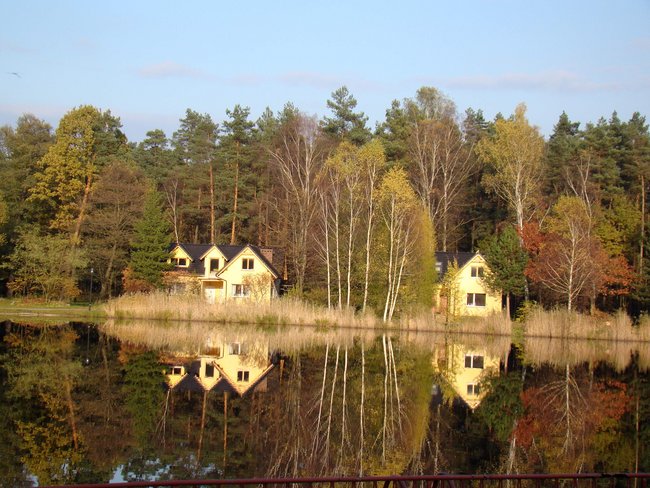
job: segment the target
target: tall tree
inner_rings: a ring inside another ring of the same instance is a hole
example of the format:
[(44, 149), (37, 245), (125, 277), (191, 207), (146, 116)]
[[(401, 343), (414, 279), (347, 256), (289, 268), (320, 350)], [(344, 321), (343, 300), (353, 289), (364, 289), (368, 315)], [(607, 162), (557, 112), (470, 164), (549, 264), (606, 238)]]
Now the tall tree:
[(482, 159), (492, 167), (493, 173), (484, 175), (484, 183), (489, 190), (494, 192), (505, 201), (515, 216), (515, 221), (520, 230), (531, 216), (540, 183), (542, 157), (544, 149), (544, 141), (538, 129), (530, 125), (525, 116), (526, 108), (524, 104), (519, 104), (513, 116), (509, 120), (501, 119), (495, 121), (494, 128), (494, 135), (480, 141), (477, 147), (477, 152)]
[(28, 219), (32, 221), (42, 221), (41, 217), (36, 215), (36, 209), (26, 202), (29, 188), (35, 184), (34, 175), (37, 171), (37, 162), (46, 154), (49, 147), (54, 141), (52, 127), (47, 123), (30, 114), (26, 114), (18, 118), (15, 129), (9, 126), (0, 127), (0, 138), (6, 152), (6, 158), (0, 166), (0, 190), (4, 195), (8, 204), (10, 225), (12, 229), (19, 223)]
[(90, 264), (97, 273), (101, 287), (101, 297), (109, 297), (119, 285), (122, 272), (128, 263), (128, 255), (136, 221), (142, 214), (145, 186), (142, 175), (123, 163), (117, 162), (105, 167), (100, 174), (90, 199), (90, 207), (88, 215), (88, 223), (84, 236), (84, 247), (91, 258)]
[(15, 248), (10, 260), (12, 271), (12, 278), (8, 284), (11, 292), (26, 295), (40, 295), (46, 300), (63, 300), (77, 297), (80, 293), (77, 283), (77, 274), (87, 263), (84, 255), (77, 247), (71, 247), (67, 236), (41, 234), (36, 226), (35, 228), (23, 228), (17, 239)]
[(78, 245), (82, 225), (85, 219), (90, 195), (95, 176), (101, 167), (112, 157), (125, 154), (128, 149), (126, 145), (126, 138), (121, 132), (119, 119), (112, 116), (109, 111), (103, 112), (91, 106), (82, 106), (67, 113), (61, 120), (56, 132), (56, 141), (39, 162), (34, 186), (30, 188), (29, 200), (42, 205), (50, 211), (52, 216), (49, 225), (52, 230), (70, 232), (72, 244)]
[[(242, 221), (250, 214), (252, 197), (251, 182), (254, 176), (251, 170), (252, 159), (251, 161), (254, 123), (248, 119), (250, 109), (236, 104), (232, 111), (226, 109), (226, 114), (230, 119), (223, 122), (223, 131), (220, 143), (219, 150), (230, 176), (227, 186), (232, 187), (232, 203), (228, 213), (230, 224), (230, 244), (236, 244), (241, 233)], [(243, 197), (239, 195), (242, 190), (246, 191)]]
[(275, 145), (271, 152), (274, 162), (274, 168), (278, 173), (278, 180), (284, 192), (287, 204), (284, 209), (288, 214), (284, 216), (288, 234), (288, 251), (292, 261), (296, 289), (299, 294), (303, 293), (309, 256), (310, 233), (318, 206), (318, 186), (323, 174), (322, 170), (325, 158), (324, 147), (319, 127), (316, 120), (293, 110), (289, 107), (285, 112)]
[[(201, 166), (207, 167), (208, 177), (209, 211), (209, 230), (210, 242), (216, 242), (216, 200), (215, 177), (215, 155), (218, 132), (218, 126), (212, 120), (209, 114), (201, 114), (187, 108), (185, 117), (180, 120), (180, 128), (173, 134), (172, 143), (178, 155), (186, 164), (190, 166), (188, 174), (195, 176), (199, 173)], [(189, 202), (190, 208), (195, 207), (200, 213), (202, 205), (201, 201), (203, 185), (199, 185), (196, 192), (196, 202)], [(194, 225), (195, 236), (194, 240), (198, 240), (200, 222)]]
[(506, 306), (507, 316), (510, 317), (510, 295), (524, 295), (526, 283), (524, 272), (528, 261), (528, 255), (522, 248), (516, 230), (511, 226), (506, 226), (501, 232), (485, 240), (481, 246), (481, 250), (489, 266), (489, 271), (483, 279), (491, 290), (497, 290), (506, 294)]
[(343, 139), (347, 139), (354, 144), (361, 145), (370, 139), (370, 132), (366, 126), (368, 118), (363, 112), (355, 112), (357, 101), (354, 96), (350, 93), (347, 87), (343, 86), (335, 90), (331, 95), (331, 99), (327, 101), (327, 106), (333, 113), (333, 117), (324, 117), (322, 124), (323, 131), (328, 134), (339, 140)]
[(410, 185), (405, 171), (399, 168), (392, 168), (384, 175), (378, 192), (379, 210), (383, 218), (387, 236), (386, 279), (386, 289), (383, 316), (384, 321), (390, 321), (396, 309), (407, 266), (415, 248), (419, 231), (417, 218), (419, 205), (415, 193)]
[(558, 121), (554, 127), (554, 131), (549, 138), (545, 160), (545, 193), (556, 196), (564, 193), (567, 189), (567, 177), (571, 176), (572, 167), (578, 158), (578, 151), (580, 150), (581, 142), (579, 127), (579, 122), (571, 122), (567, 114), (564, 111), (560, 116)]
[(602, 282), (602, 274), (596, 263), (602, 251), (598, 241), (592, 233), (592, 222), (584, 202), (576, 197), (561, 197), (553, 208), (553, 212), (545, 222), (547, 233), (538, 254), (533, 257), (526, 271), (530, 278), (565, 300), (569, 311), (574, 309), (578, 298), (591, 292), (592, 287), (598, 289)]
[(160, 287), (162, 283), (163, 273), (168, 267), (167, 262), (170, 239), (169, 224), (162, 212), (159, 195), (153, 188), (149, 188), (145, 197), (143, 214), (140, 220), (135, 223), (135, 234), (131, 246), (129, 269), (125, 276), (125, 288), (130, 291), (135, 291), (141, 288), (148, 289)]

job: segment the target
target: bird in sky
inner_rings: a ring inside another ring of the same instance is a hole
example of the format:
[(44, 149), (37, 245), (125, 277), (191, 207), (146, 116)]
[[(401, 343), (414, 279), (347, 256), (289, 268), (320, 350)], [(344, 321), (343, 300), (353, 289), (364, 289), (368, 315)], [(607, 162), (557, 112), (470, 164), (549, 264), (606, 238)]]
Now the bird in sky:
[(7, 74), (13, 75), (19, 78), (21, 78), (20, 74), (16, 72), (8, 72)]

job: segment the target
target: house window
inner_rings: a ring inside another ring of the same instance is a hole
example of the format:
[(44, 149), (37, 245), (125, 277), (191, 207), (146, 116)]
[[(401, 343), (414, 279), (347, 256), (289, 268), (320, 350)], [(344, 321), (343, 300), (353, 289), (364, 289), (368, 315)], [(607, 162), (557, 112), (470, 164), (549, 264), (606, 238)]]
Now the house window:
[(205, 373), (206, 377), (210, 377), (208, 378), (214, 377), (215, 368), (213, 364), (206, 364), (206, 368)]
[(442, 262), (438, 261), (436, 263), (436, 271), (439, 275), (442, 271)]
[(171, 258), (171, 263), (176, 266), (179, 267), (187, 267), (187, 259), (183, 258)]
[(484, 276), (484, 268), (481, 266), (472, 266), (471, 269), (471, 277), (476, 278), (476, 277), (481, 278), (485, 277)]
[(217, 271), (219, 268), (219, 259), (210, 259), (209, 270), (211, 272)]
[(237, 381), (240, 382), (249, 382), (249, 371), (238, 371), (237, 374)]
[(242, 261), (242, 269), (246, 270), (250, 270), (254, 269), (254, 259), (252, 258), (243, 258)]
[(484, 357), (480, 355), (465, 355), (465, 368), (469, 368), (482, 369), (484, 368)]
[(233, 284), (232, 292), (232, 296), (235, 297), (246, 297), (250, 296), (250, 288), (248, 285), (238, 284)]
[(173, 375), (181, 375), (182, 373), (182, 366), (172, 366), (171, 369), (170, 374)]
[(236, 342), (234, 343), (230, 343), (228, 346), (228, 351), (230, 355), (240, 355), (241, 353), (241, 343)]
[(486, 307), (486, 293), (467, 293), (467, 306), (476, 307)]
[(480, 385), (476, 384), (468, 384), (467, 387), (467, 395), (474, 396), (478, 396), (480, 393)]

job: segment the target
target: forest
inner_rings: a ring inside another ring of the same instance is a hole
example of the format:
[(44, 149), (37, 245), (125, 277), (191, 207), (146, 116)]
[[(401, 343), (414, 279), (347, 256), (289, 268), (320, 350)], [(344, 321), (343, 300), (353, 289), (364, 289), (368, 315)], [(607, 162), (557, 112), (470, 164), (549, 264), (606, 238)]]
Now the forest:
[(650, 301), (646, 196), (650, 166), (650, 136), (644, 115), (635, 112), (627, 122), (614, 113), (597, 121), (576, 122), (563, 112), (547, 140), (527, 118), (525, 104), (487, 121), (479, 108), (460, 113), (452, 99), (433, 87), (421, 87), (412, 98), (394, 101), (373, 129), (348, 88), (340, 87), (326, 102), (327, 116), (308, 115), (289, 102), (277, 113), (268, 108), (254, 121), (248, 108), (236, 104), (219, 123), (211, 115), (188, 109), (171, 136), (153, 128), (140, 143), (129, 141), (116, 114), (89, 105), (73, 108), (62, 117), (56, 130), (36, 115), (23, 114), (13, 126), (0, 127), (0, 166), (1, 282), (4, 295), (38, 297), (45, 300), (80, 300), (88, 291), (103, 300), (123, 293), (164, 287), (166, 254), (172, 242), (261, 245), (282, 249), (285, 292), (329, 307), (370, 311), (388, 320), (396, 314), (430, 308), (436, 276), (434, 251), (481, 251), (491, 267), (486, 282), (521, 304), (525, 300), (586, 312), (625, 309), (634, 316), (647, 311)]

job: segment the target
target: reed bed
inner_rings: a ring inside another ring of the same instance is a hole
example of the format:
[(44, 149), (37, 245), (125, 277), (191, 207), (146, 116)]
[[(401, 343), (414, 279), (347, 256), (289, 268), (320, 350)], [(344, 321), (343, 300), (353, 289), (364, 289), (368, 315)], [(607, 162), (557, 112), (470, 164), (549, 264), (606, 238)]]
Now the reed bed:
[(596, 340), (626, 342), (650, 342), (650, 323), (641, 323), (635, 326), (629, 317), (624, 312), (619, 312), (613, 315), (598, 317), (584, 315), (559, 309), (551, 310), (544, 310), (540, 308), (530, 312), (523, 324), (523, 333), (525, 337), (535, 337)]
[(132, 319), (170, 321), (201, 321), (226, 324), (291, 325), (306, 325), (363, 328), (383, 327), (383, 323), (371, 314), (357, 314), (351, 309), (329, 309), (292, 298), (281, 298), (268, 303), (232, 300), (222, 303), (211, 304), (198, 295), (171, 295), (160, 292), (125, 295), (106, 302), (104, 309), (109, 318), (117, 320)]
[(447, 323), (444, 317), (435, 315), (430, 312), (421, 312), (421, 313), (402, 315), (398, 320), (397, 325), (400, 330), (406, 330), (429, 331), (443, 333), (472, 334), (510, 336), (512, 335), (512, 323), (503, 313), (497, 313), (482, 317), (465, 317), (460, 320), (453, 321)]

